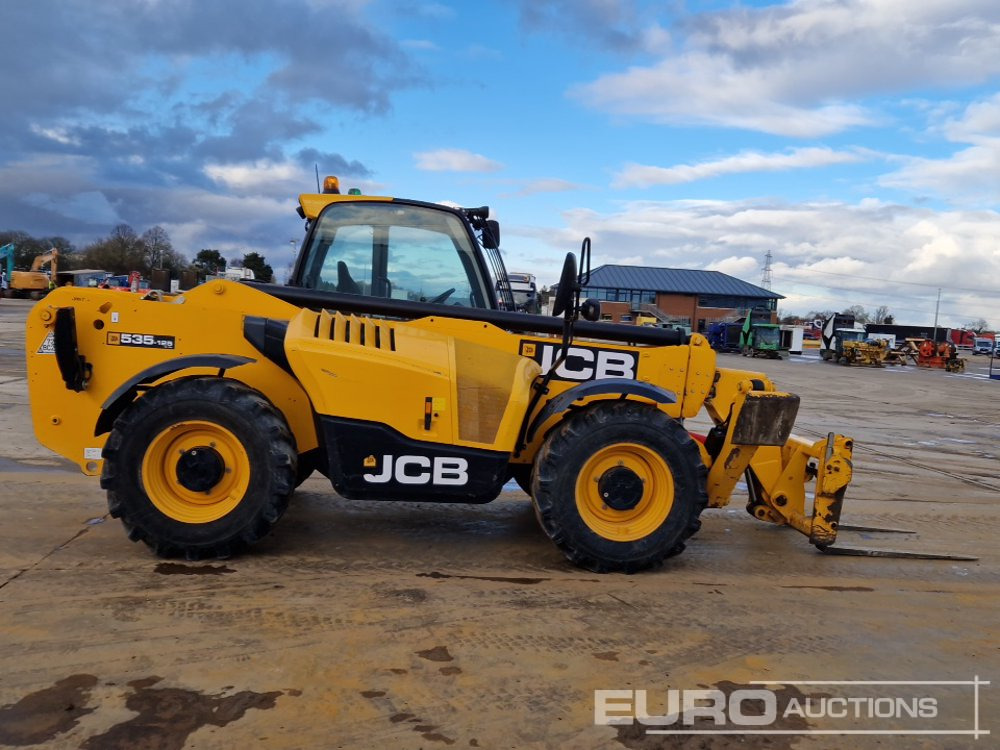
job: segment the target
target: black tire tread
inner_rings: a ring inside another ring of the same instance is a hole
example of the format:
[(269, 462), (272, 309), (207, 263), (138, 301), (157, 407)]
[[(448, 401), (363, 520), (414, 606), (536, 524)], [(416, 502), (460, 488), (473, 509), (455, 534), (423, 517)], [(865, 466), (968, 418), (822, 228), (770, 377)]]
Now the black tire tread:
[[(567, 419), (549, 435), (535, 460), (535, 471), (532, 477), (532, 496), (537, 517), (550, 538), (573, 564), (598, 573), (617, 571), (629, 573), (660, 565), (664, 560), (683, 551), (687, 540), (701, 528), (700, 514), (708, 506), (707, 471), (694, 440), (682, 425), (651, 405), (633, 401), (602, 401), (581, 410)], [(567, 530), (559, 525), (554, 512), (556, 497), (555, 482), (565, 472), (568, 454), (593, 436), (596, 430), (612, 423), (646, 427), (652, 426), (672, 436), (683, 461), (689, 462), (696, 469), (695, 498), (689, 510), (690, 516), (676, 542), (668, 547), (650, 550), (631, 559), (622, 561), (604, 559), (580, 548)]]
[[(108, 506), (111, 516), (121, 520), (131, 541), (143, 542), (161, 557), (184, 557), (189, 560), (231, 557), (267, 535), (286, 510), (289, 498), (294, 489), (298, 457), (293, 436), (283, 417), (260, 393), (237, 381), (215, 377), (192, 377), (171, 381), (152, 390), (137, 400), (116, 419), (103, 452), (104, 466), (100, 484), (107, 492)], [(173, 404), (182, 399), (225, 405), (234, 411), (250, 418), (254, 424), (254, 429), (267, 444), (268, 465), (265, 470), (270, 478), (269, 494), (259, 512), (236, 534), (229, 538), (205, 544), (182, 544), (161, 539), (137, 520), (126, 472), (138, 468), (119, 465), (125, 443), (141, 433), (144, 422), (161, 409)]]

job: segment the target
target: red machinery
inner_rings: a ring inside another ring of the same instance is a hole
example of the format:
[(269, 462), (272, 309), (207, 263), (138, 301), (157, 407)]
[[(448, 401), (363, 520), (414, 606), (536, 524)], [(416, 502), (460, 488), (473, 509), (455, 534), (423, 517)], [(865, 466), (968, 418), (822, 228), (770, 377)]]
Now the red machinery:
[(957, 348), (954, 343), (946, 342), (936, 343), (929, 339), (924, 339), (917, 347), (916, 365), (921, 367), (936, 368), (944, 369), (949, 372), (962, 372), (965, 368), (965, 360), (957, 356)]

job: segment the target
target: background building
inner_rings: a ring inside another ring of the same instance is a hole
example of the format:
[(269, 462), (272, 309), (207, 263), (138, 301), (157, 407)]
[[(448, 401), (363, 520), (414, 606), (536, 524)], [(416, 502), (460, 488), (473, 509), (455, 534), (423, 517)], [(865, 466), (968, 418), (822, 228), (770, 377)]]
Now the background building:
[(636, 322), (640, 315), (653, 316), (658, 322), (689, 326), (692, 331), (704, 331), (711, 322), (736, 319), (755, 307), (771, 311), (772, 322), (776, 322), (777, 301), (784, 296), (717, 271), (614, 265), (603, 265), (591, 271), (589, 282), (583, 290), (582, 296), (600, 300), (602, 309), (602, 319), (618, 322)]

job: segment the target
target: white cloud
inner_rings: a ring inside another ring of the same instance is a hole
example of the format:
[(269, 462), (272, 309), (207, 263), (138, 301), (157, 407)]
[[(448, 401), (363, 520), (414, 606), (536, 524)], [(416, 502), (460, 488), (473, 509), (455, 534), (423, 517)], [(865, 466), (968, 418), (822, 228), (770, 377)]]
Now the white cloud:
[(882, 176), (879, 180), (880, 185), (942, 196), (954, 202), (976, 205), (995, 206), (1000, 200), (1000, 107), (1000, 93), (987, 99), (970, 104), (958, 118), (948, 118), (938, 129), (951, 141), (970, 145), (945, 158), (932, 158), (907, 156), (895, 158), (903, 164), (897, 171)]
[(917, 4), (900, 0), (801, 0), (785, 4), (702, 13), (691, 18), (685, 47), (654, 64), (604, 76), (571, 90), (571, 95), (596, 108), (621, 116), (632, 116), (660, 123), (705, 124), (743, 128), (789, 136), (820, 136), (879, 121), (882, 116), (849, 101), (893, 92), (940, 87), (963, 87), (981, 83), (1000, 72), (1000, 55), (996, 54), (1000, 25), (1000, 5), (990, 0), (926, 0)]
[(231, 189), (242, 191), (256, 191), (272, 193), (276, 183), (292, 183), (301, 186), (310, 184), (306, 170), (290, 162), (274, 162), (266, 160), (260, 160), (252, 163), (232, 164), (206, 164), (202, 171), (212, 180)]
[(426, 171), (486, 172), (495, 172), (503, 169), (503, 165), (482, 155), (459, 149), (440, 149), (431, 151), (414, 153), (417, 168)]
[(31, 132), (42, 137), (56, 142), (62, 145), (78, 146), (80, 143), (79, 139), (69, 134), (66, 129), (57, 127), (46, 128), (36, 123), (32, 123), (30, 127)]
[(906, 157), (902, 168), (879, 179), (879, 184), (886, 187), (895, 187), (913, 191), (926, 191), (949, 199), (956, 202), (967, 202), (985, 205), (996, 205), (1000, 197), (1000, 138), (996, 142), (988, 145), (971, 147), (957, 152), (947, 159), (932, 159), (917, 157)]
[(557, 178), (542, 178), (526, 182), (519, 190), (511, 195), (518, 197), (525, 197), (537, 194), (567, 192), (581, 189), (581, 185), (565, 180)]
[(759, 273), (759, 264), (756, 258), (745, 256), (731, 256), (707, 263), (704, 270), (716, 271), (740, 278), (748, 279)]
[(856, 152), (835, 151), (824, 147), (792, 149), (784, 153), (765, 153), (750, 151), (716, 160), (690, 165), (686, 164), (664, 167), (630, 164), (615, 176), (612, 185), (617, 188), (639, 187), (644, 188), (656, 185), (685, 183), (729, 174), (819, 167), (860, 161), (862, 157)]
[[(925, 323), (932, 319), (937, 288), (943, 288), (942, 324), (959, 325), (978, 316), (1000, 325), (1000, 290), (993, 281), (1000, 277), (1000, 256), (996, 239), (1000, 234), (1000, 211), (937, 211), (867, 200), (855, 204), (843, 202), (792, 204), (763, 201), (688, 201), (627, 203), (611, 214), (579, 208), (565, 213), (563, 229), (519, 230), (558, 250), (553, 257), (577, 246), (584, 235), (593, 238), (593, 264), (629, 262), (637, 265), (718, 270), (759, 285), (765, 254), (770, 250), (773, 257), (773, 290), (790, 298), (780, 304), (784, 311), (803, 314), (813, 309), (843, 309), (856, 303), (870, 309), (886, 303), (901, 323)], [(538, 273), (543, 282), (552, 283), (553, 278)]]

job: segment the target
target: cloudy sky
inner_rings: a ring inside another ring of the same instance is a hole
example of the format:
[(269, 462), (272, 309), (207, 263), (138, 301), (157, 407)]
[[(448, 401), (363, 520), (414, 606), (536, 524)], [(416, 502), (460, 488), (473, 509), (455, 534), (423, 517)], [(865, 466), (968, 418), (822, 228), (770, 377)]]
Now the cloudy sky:
[(765, 254), (772, 252), (772, 288), (785, 296), (782, 312), (887, 304), (900, 323), (932, 323), (940, 287), (940, 323), (955, 326), (980, 318), (1000, 327), (1000, 3), (995, 0), (805, 0), (786, 2), (719, 0), (477, 0), (4, 0), (0, 5), (4, 44), (0, 97), (0, 228), (67, 237), (80, 248), (125, 221), (139, 233), (160, 224), (188, 257), (209, 246), (232, 258), (252, 249), (265, 255), (282, 277), (303, 234), (295, 197), (315, 187), (314, 167), (366, 192), (490, 207), (502, 224), (507, 266), (555, 282), (563, 254), (591, 236), (595, 262), (714, 269), (760, 284)]

